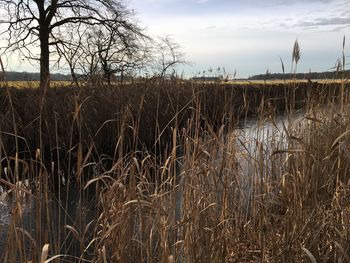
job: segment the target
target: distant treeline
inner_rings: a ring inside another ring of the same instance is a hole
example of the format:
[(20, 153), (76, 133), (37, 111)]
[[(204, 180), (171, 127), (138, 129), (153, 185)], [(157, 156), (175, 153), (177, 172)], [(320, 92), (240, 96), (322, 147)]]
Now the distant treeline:
[[(39, 81), (40, 79), (40, 73), (26, 72), (20, 72), (8, 71), (6, 72), (5, 73), (5, 79), (8, 81)], [(51, 74), (51, 80), (58, 81), (71, 81), (72, 79), (70, 75), (60, 74), (62, 73), (54, 73), (56, 74)]]
[(268, 80), (283, 79), (287, 79), (294, 78), (302, 80), (313, 79), (335, 79), (342, 78), (344, 72), (344, 77), (346, 78), (350, 78), (350, 70), (347, 70), (343, 72), (328, 71), (326, 72), (318, 72), (302, 73), (292, 74), (272, 73), (255, 75), (248, 78), (250, 80)]
[[(5, 79), (2, 77), (4, 76), (6, 81), (40, 81), (40, 73), (38, 72), (22, 72), (8, 71), (4, 74), (0, 72), (0, 81)], [(54, 81), (73, 81), (73, 77), (69, 74), (53, 73), (50, 74), (50, 79)], [(77, 79), (80, 80), (86, 80), (87, 76), (80, 74), (76, 74)], [(113, 75), (112, 78), (113, 81), (119, 81), (121, 80), (121, 76), (117, 75)], [(126, 81), (131, 80), (131, 76), (126, 75), (122, 77), (124, 81)]]
[[(302, 80), (313, 79), (338, 79), (343, 77), (343, 72), (335, 72), (326, 71), (328, 72), (317, 72), (303, 73), (291, 74), (273, 73), (254, 75), (248, 78), (248, 80), (264, 80), (287, 79), (294, 78)], [(8, 81), (40, 81), (40, 73), (36, 72), (19, 72), (9, 71), (5, 73), (5, 79)], [(51, 75), (51, 80), (58, 81), (72, 81), (72, 77), (68, 74), (55, 73)], [(208, 77), (203, 76), (199, 77), (194, 77), (190, 79), (198, 81), (221, 81), (223, 77)], [(350, 70), (346, 70), (344, 73), (344, 78), (350, 78)], [(121, 78), (118, 76), (114, 76), (115, 80), (119, 80)], [(0, 80), (4, 79), (3, 78), (3, 74), (0, 74)]]
[(221, 81), (222, 79), (222, 77), (211, 77), (202, 76), (198, 77), (192, 77), (191, 80), (198, 81)]

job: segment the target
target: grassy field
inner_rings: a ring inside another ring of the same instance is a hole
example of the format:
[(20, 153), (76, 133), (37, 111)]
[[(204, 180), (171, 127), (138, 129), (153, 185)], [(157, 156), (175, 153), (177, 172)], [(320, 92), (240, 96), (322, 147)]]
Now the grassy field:
[[(278, 80), (243, 80), (233, 80), (217, 82), (203, 81), (196, 81), (199, 83), (213, 84), (218, 83), (216, 84), (237, 85), (242, 85), (261, 84), (265, 84), (269, 85), (276, 84), (281, 84), (293, 82), (300, 83), (308, 83), (308, 80), (289, 80), (291, 79), (285, 80), (282, 79)], [(39, 81), (0, 81), (0, 87), (4, 87), (6, 86), (20, 88), (39, 88)], [(344, 82), (349, 82), (349, 80), (333, 79), (316, 79), (310, 81), (323, 84), (340, 83)], [(73, 82), (67, 81), (52, 81), (51, 86), (56, 88), (61, 87), (68, 87), (72, 86)], [(112, 85), (119, 85), (116, 82)], [(84, 81), (80, 83), (84, 86)], [(128, 85), (132, 82), (127, 82)]]
[[(40, 84), (40, 82), (38, 81), (0, 81), (0, 87), (6, 87), (6, 86), (18, 88), (22, 89), (23, 88), (38, 88)], [(52, 88), (53, 87), (63, 87), (72, 85), (72, 82), (68, 81), (51, 81)]]
[[(281, 79), (278, 79), (274, 80), (265, 80), (267, 81), (261, 80), (232, 80), (224, 83), (229, 84), (240, 84), (244, 85), (255, 84), (281, 84), (293, 82), (300, 83), (309, 83), (309, 80), (305, 79), (306, 80), (301, 80), (287, 79), (285, 80)], [(312, 79), (311, 82), (313, 82), (325, 84), (338, 83), (349, 82), (349, 80), (333, 79)]]
[[(43, 262), (49, 258), (53, 262), (324, 262), (350, 262), (350, 220), (349, 189), (350, 119), (349, 86), (346, 82), (326, 83), (288, 83), (220, 84), (163, 80), (112, 87), (104, 86), (51, 90), (43, 101), (37, 88), (9, 88), (0, 90), (0, 169), (3, 186), (13, 191), (11, 218), (2, 256), (3, 262)], [(237, 129), (247, 118), (256, 119), (256, 134), (247, 141), (242, 140)], [(27, 203), (22, 200), (23, 193), (27, 193), (35, 204), (31, 217), (33, 228), (27, 229), (23, 214)], [(35, 187), (27, 188), (15, 182), (29, 177)], [(304, 113), (297, 120), (293, 117), (298, 109)], [(275, 117), (285, 115), (283, 123), (278, 123)], [(272, 128), (267, 133), (264, 129), (267, 122)]]

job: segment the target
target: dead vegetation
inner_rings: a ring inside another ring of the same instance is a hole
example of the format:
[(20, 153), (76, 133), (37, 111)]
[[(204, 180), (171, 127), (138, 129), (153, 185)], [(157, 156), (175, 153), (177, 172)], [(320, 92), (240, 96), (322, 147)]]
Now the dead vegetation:
[[(54, 262), (343, 262), (349, 261), (349, 147), (350, 110), (347, 98), (347, 84), (306, 84), (264, 85), (249, 87), (194, 83), (179, 81), (160, 81), (115, 87), (92, 87), (49, 90), (45, 105), (40, 98), (40, 92), (34, 89), (0, 89), (0, 150), (2, 183), (14, 193), (12, 200), (12, 213), (2, 254), (3, 262), (44, 262), (48, 259)], [(257, 114), (257, 130), (254, 138), (244, 141), (237, 132), (237, 121)], [(281, 124), (274, 120), (278, 112), (294, 113), (297, 108), (303, 108), (305, 113), (301, 119)], [(25, 187), (15, 183), (29, 177), (30, 185)], [(263, 132), (267, 120), (272, 131)], [(26, 192), (27, 201), (18, 196)]]

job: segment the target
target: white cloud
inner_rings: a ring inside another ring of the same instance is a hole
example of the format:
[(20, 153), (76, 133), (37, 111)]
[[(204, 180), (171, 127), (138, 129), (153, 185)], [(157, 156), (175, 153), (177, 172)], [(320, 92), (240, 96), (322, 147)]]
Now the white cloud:
[[(171, 35), (182, 47), (187, 59), (195, 64), (192, 69), (185, 69), (189, 72), (210, 67), (225, 66), (227, 70), (233, 72), (236, 68), (241, 76), (265, 72), (268, 67), (271, 72), (280, 71), (280, 64), (279, 57), (282, 57), (286, 65), (290, 59), (292, 47), (295, 39), (298, 38), (302, 49), (302, 56), (299, 69), (303, 71), (314, 70), (325, 70), (331, 67), (341, 51), (341, 40), (349, 26), (350, 0), (215, 0), (129, 0), (129, 7), (136, 10), (143, 25), (148, 27), (149, 33), (153, 35)], [(15, 62), (12, 67), (16, 67)]]

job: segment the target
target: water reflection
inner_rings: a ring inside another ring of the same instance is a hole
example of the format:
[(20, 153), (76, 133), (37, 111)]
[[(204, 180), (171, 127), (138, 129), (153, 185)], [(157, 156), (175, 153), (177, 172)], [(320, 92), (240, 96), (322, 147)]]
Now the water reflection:
[[(238, 163), (239, 183), (244, 192), (244, 197), (242, 200), (247, 207), (248, 212), (250, 202), (258, 192), (254, 192), (254, 186), (257, 180), (266, 180), (271, 177), (277, 177), (284, 173), (283, 168), (283, 155), (271, 155), (276, 150), (286, 149), (288, 145), (287, 135), (285, 130), (290, 130), (292, 125), (299, 123), (304, 113), (299, 113), (287, 118), (283, 115), (276, 116), (274, 119), (266, 119), (260, 120), (256, 118), (247, 118), (239, 124), (233, 135), (237, 144), (238, 149), (236, 155)], [(95, 205), (92, 203), (93, 198), (88, 198), (82, 199), (76, 194), (80, 191), (73, 187), (69, 187), (69, 191), (64, 192), (59, 201), (54, 199), (44, 201), (49, 203), (49, 210), (41, 211), (40, 202), (29, 196), (22, 198), (20, 203), (15, 202), (13, 197), (3, 191), (0, 196), (0, 251), (2, 255), (5, 250), (9, 228), (12, 222), (14, 214), (18, 213), (17, 209), (20, 205), (21, 221), (20, 227), (35, 238), (35, 230), (39, 220), (49, 228), (53, 234), (65, 238), (69, 232), (64, 226), (69, 225), (73, 226), (77, 231), (84, 231), (83, 228), (96, 217)], [(181, 193), (179, 193), (177, 198), (176, 215), (179, 220), (181, 207)], [(62, 246), (60, 250), (65, 251), (69, 247), (74, 250), (79, 244), (69, 244), (66, 242), (66, 247)], [(44, 216), (50, 213), (50, 222)], [(45, 218), (39, 218), (35, 215), (38, 215)], [(217, 156), (219, 162), (221, 157)]]
[(304, 112), (299, 112), (292, 115), (279, 115), (272, 119), (270, 118), (263, 119), (249, 118), (240, 123), (238, 129), (236, 129), (235, 134), (237, 141), (237, 146), (239, 150), (237, 152), (237, 160), (239, 165), (238, 169), (240, 184), (244, 196), (243, 201), (247, 211), (249, 211), (249, 206), (257, 195), (264, 195), (262, 187), (256, 187), (256, 185), (268, 185), (268, 182), (276, 182), (276, 179), (286, 173), (284, 165), (286, 154), (279, 154), (275, 155), (274, 152), (288, 149), (289, 145), (288, 133), (297, 129), (303, 119)]

